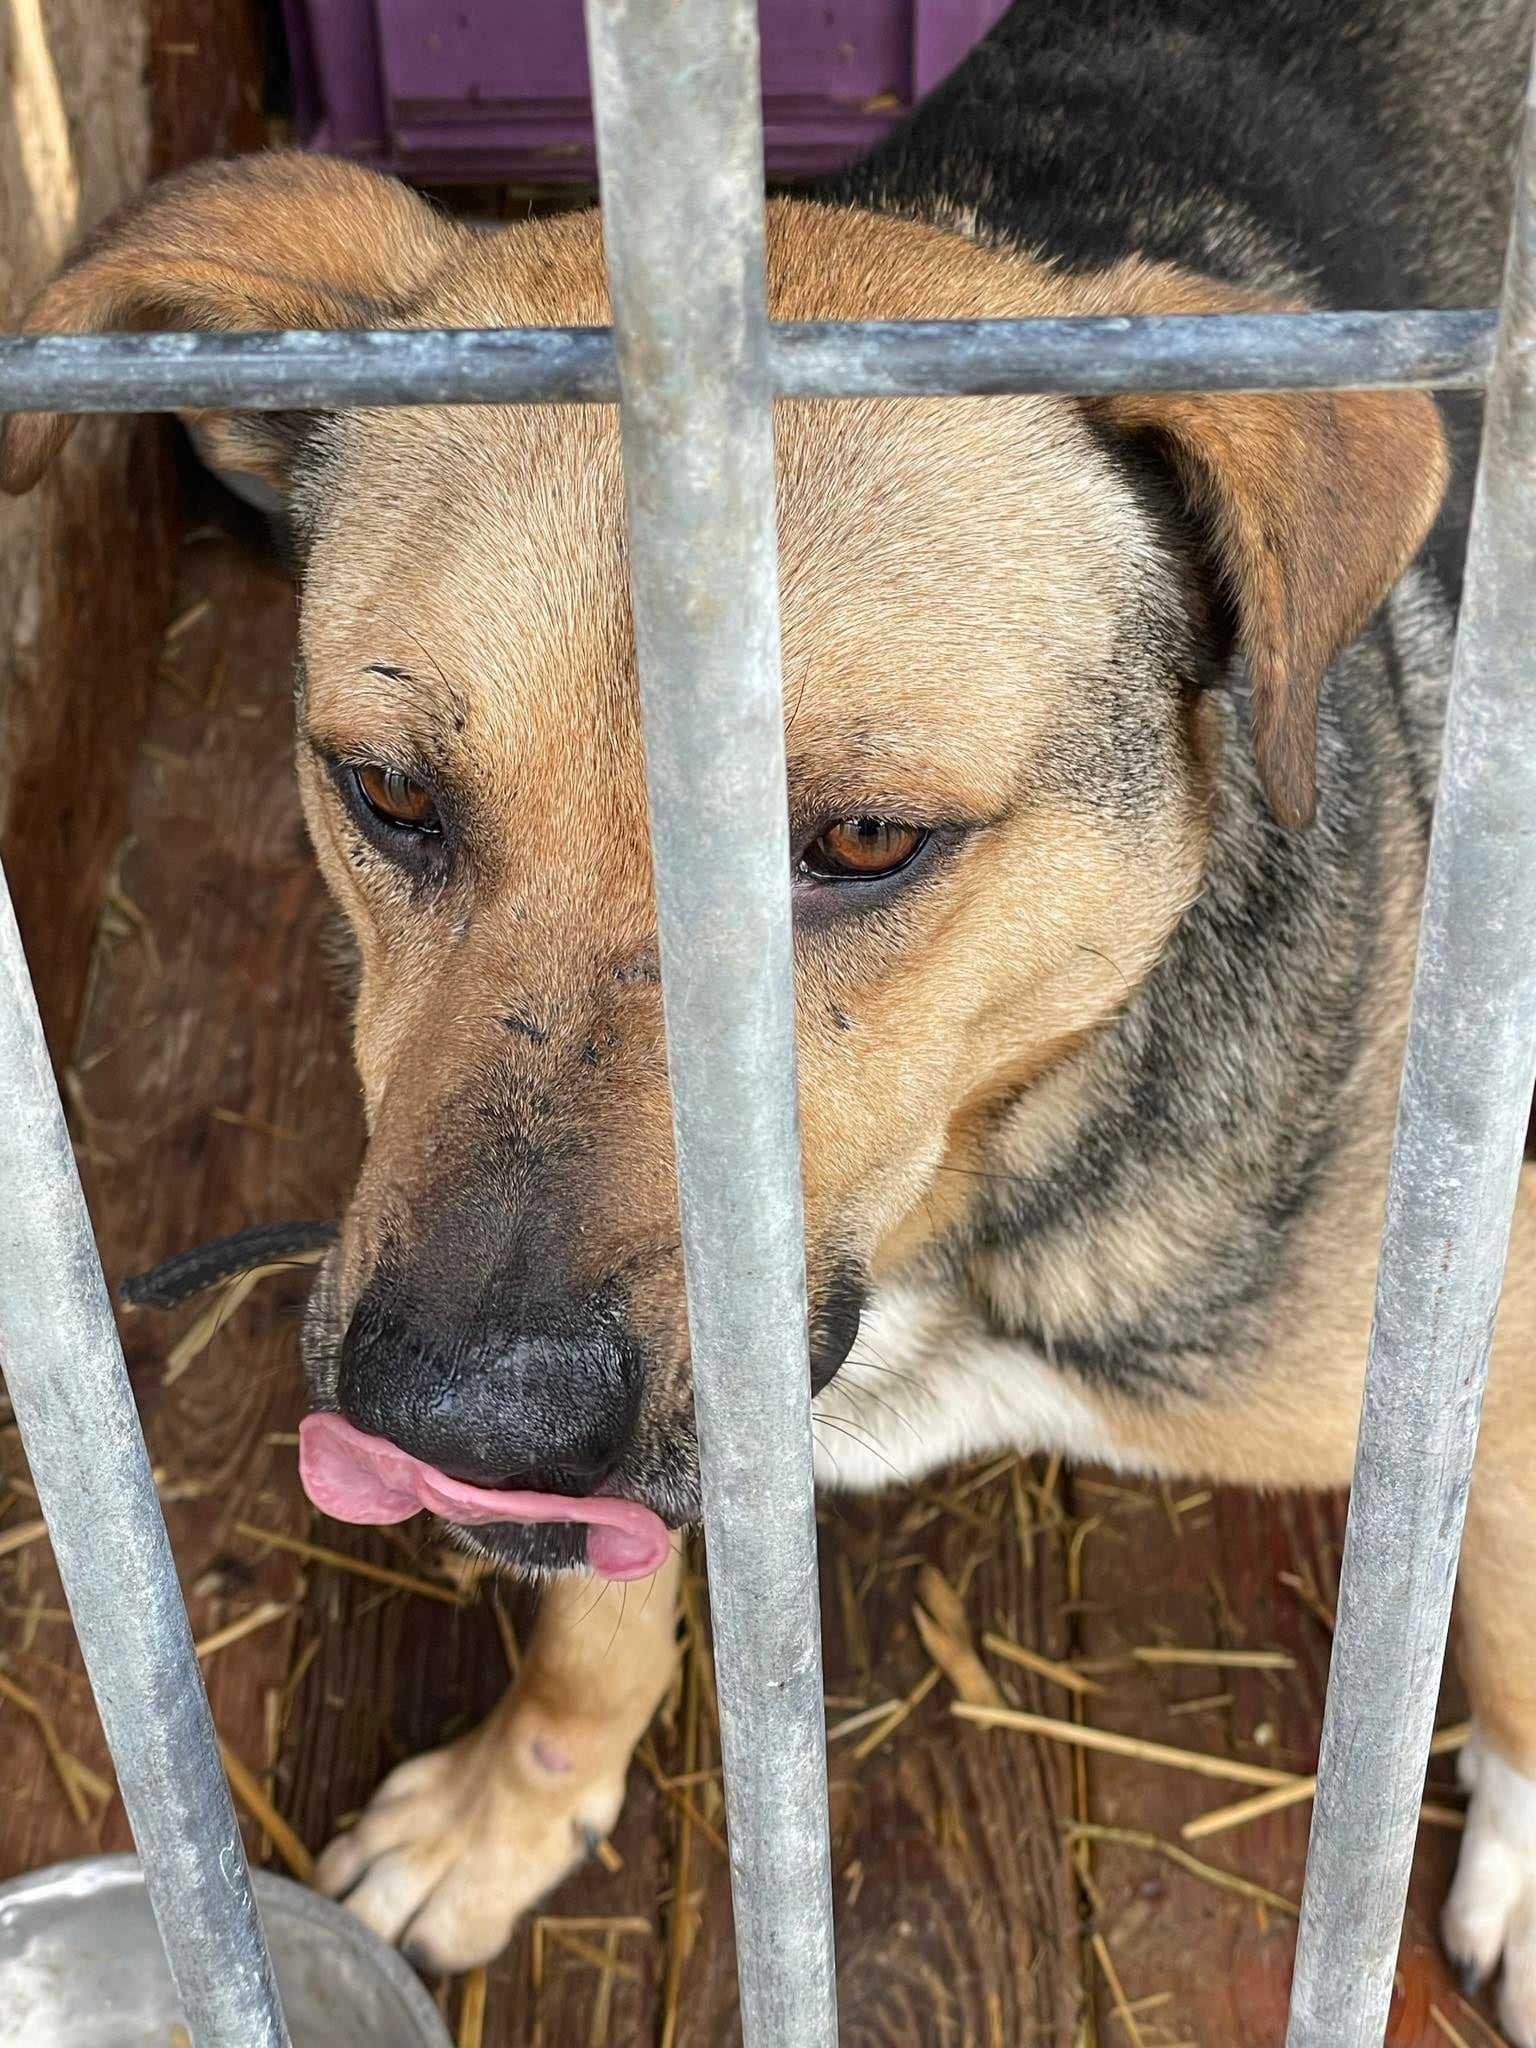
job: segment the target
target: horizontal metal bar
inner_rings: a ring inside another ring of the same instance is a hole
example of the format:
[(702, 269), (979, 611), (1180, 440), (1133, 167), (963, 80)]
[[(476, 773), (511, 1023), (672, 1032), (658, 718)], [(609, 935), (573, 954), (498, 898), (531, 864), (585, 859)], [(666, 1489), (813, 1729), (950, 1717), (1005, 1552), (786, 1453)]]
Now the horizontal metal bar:
[(175, 1567), (4, 876), (0, 877), (0, 1351), (7, 1385), (185, 2019), (198, 2048), (289, 2048), (286, 2030)]
[(634, 618), (644, 734), (729, 1841), (743, 2048), (835, 2048), (837, 2031), (803, 1216), (795, 1066), (795, 1006), (764, 252), (763, 172), (756, 0), (586, 0), (604, 227), (617, 325)]
[[(769, 383), (781, 397), (997, 395), (1012, 392), (1100, 395), (1129, 391), (1403, 388), (1477, 389), (1487, 380), (1495, 320), (1492, 311), (1234, 314), (877, 323), (789, 323), (769, 327)], [(281, 410), (355, 406), (614, 402), (618, 395), (610, 328), (0, 336), (0, 411)]]
[(1379, 2048), (1386, 2027), (1492, 1336), (1497, 1314), (1536, 1066), (1536, 528), (1536, 79), (1527, 106), (1497, 354), (1489, 385), (1394, 1147), (1296, 1961), (1287, 2048)]

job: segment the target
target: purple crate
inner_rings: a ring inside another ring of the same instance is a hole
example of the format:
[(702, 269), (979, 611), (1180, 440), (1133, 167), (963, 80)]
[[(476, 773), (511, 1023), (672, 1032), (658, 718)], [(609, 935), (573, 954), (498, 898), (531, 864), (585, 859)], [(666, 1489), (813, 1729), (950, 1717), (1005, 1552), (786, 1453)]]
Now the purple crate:
[[(521, 0), (516, 10), (494, 0), (284, 0), (300, 136), (307, 145), (426, 180), (588, 182), (595, 173), (583, 13), (576, 0)], [(1004, 13), (1011, 0), (760, 0), (765, 138), (769, 174), (784, 178), (834, 168), (873, 143), (959, 62)]]

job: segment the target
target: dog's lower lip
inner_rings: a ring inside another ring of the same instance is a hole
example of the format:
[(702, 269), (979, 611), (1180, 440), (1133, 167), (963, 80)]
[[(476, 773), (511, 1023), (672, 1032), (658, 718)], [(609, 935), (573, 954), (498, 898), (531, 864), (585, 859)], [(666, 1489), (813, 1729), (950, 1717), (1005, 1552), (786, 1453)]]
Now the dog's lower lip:
[(624, 1579), (645, 1576), (665, 1561), (671, 1539), (665, 1524), (649, 1508), (612, 1496), (575, 1497), (475, 1487), (453, 1479), (381, 1437), (369, 1436), (332, 1411), (308, 1415), (300, 1425), (300, 1478), (312, 1503), (339, 1519), (368, 1525), (401, 1522), (424, 1508), (459, 1526), (583, 1524), (586, 1529), (587, 1566), (601, 1577)]

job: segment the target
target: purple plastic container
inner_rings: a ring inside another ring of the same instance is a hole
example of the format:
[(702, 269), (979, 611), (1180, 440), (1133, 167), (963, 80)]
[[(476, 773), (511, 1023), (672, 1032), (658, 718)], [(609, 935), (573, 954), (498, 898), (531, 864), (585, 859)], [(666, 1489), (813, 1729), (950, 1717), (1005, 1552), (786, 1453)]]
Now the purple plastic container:
[[(365, 0), (284, 0), (301, 138), (308, 145), (429, 181), (590, 181), (594, 173), (589, 81), (580, 0)], [(766, 153), (770, 175), (783, 177), (833, 169), (877, 140), (956, 65), (1005, 12), (1011, 0), (760, 0)]]

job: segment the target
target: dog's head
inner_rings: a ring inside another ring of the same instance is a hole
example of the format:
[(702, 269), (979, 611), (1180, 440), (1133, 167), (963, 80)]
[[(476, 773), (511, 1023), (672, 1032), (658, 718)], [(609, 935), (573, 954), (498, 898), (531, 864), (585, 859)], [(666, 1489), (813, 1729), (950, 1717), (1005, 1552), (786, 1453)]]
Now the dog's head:
[[(1277, 817), (1295, 827), (1311, 812), (1315, 700), (1323, 671), (1410, 559), (1436, 511), (1444, 464), (1434, 408), (1421, 397), (1291, 395), (1078, 401), (1045, 398), (780, 404), (777, 421), (783, 634), (813, 1366), (818, 1386), (845, 1365), (869, 1282), (943, 1238), (963, 1212), (987, 1122), (1127, 1001), (1201, 883), (1216, 731), (1202, 687), (1245, 658), (1258, 772)], [(691, 1397), (615, 412), (550, 406), (204, 418), (216, 455), (287, 492), (303, 559), (298, 775), (319, 860), (358, 941), (356, 1052), (371, 1136), (356, 1194), (311, 1311), (309, 1350), (318, 1399), (443, 1473), (483, 1485), (634, 1499), (679, 1522), (697, 1510)], [(608, 319), (598, 219), (588, 212), (481, 233), (442, 217), (394, 183), (343, 166), (282, 155), (207, 169), (160, 188), (98, 235), (31, 314), (33, 329), (575, 325)], [(1142, 263), (1077, 279), (929, 226), (785, 200), (769, 209), (772, 310), (793, 319), (1220, 310), (1262, 301)], [(14, 417), (0, 446), (0, 481), (24, 489), (44, 468), (69, 422)], [(485, 1540), (514, 1562), (581, 1562), (582, 1531), (498, 1528)]]

